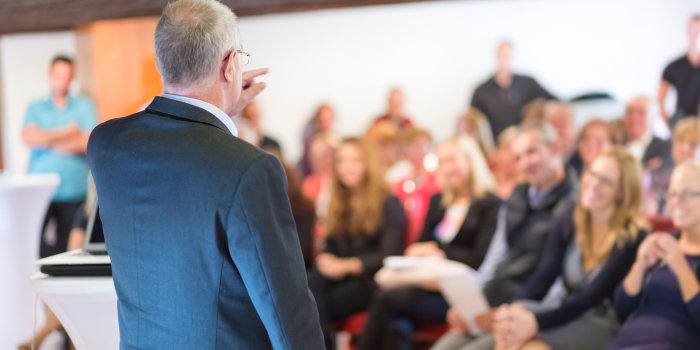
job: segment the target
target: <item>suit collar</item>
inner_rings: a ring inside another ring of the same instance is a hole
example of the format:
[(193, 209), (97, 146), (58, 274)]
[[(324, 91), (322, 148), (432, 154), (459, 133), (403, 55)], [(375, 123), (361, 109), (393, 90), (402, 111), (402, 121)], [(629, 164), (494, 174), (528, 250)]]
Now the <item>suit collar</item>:
[(207, 124), (220, 129), (232, 135), (231, 131), (224, 123), (211, 113), (199, 107), (190, 104), (159, 96), (156, 96), (146, 109), (148, 111), (171, 116), (182, 119), (190, 120), (190, 121)]

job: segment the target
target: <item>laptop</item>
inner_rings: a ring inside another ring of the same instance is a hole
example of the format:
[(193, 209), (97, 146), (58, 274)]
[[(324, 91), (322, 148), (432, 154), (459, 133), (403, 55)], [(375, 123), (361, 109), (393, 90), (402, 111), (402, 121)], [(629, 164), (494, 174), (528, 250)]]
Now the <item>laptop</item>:
[(99, 216), (99, 208), (96, 202), (91, 213), (86, 230), (86, 233), (82, 249), (78, 249), (47, 257), (36, 261), (35, 264), (40, 266), (40, 272), (54, 276), (112, 276), (110, 257), (107, 254), (101, 220)]

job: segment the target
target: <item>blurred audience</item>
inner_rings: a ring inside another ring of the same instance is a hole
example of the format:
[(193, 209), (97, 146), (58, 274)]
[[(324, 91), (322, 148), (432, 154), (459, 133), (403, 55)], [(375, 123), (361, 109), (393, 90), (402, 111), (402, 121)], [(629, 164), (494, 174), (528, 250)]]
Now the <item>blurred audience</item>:
[(484, 155), (488, 159), (495, 150), (494, 138), (488, 121), (483, 113), (474, 107), (470, 107), (463, 115), (458, 118), (456, 128), (456, 135), (468, 135), (474, 139), (478, 144)]
[(302, 179), (299, 170), (280, 159), (282, 163), (286, 176), (288, 185), (287, 191), (293, 216), (296, 226), (300, 244), (305, 264), (307, 269), (311, 268), (313, 264), (314, 250), (314, 233), (316, 217), (314, 202), (304, 195), (302, 189)]
[[(492, 308), (511, 301), (522, 294), (526, 282), (532, 275), (543, 252), (549, 235), (563, 219), (571, 217), (577, 198), (576, 183), (565, 170), (556, 144), (558, 137), (555, 130), (545, 122), (529, 122), (518, 127), (517, 135), (512, 143), (512, 148), (516, 158), (518, 172), (525, 178), (527, 182), (517, 186), (500, 211), (496, 231), (478, 271), (484, 294)], [(477, 321), (482, 329), (490, 330), (493, 313), (489, 311), (477, 316)], [(452, 349), (454, 333), (443, 337), (435, 347), (437, 349)], [(457, 311), (451, 310), (448, 315), (453, 314)]]
[(514, 187), (522, 182), (522, 178), (517, 171), (515, 157), (512, 147), (513, 142), (518, 135), (518, 126), (510, 126), (502, 131), (498, 138), (498, 147), (492, 155), (490, 161), (491, 167), (497, 184), (497, 188), (495, 192), (501, 199), (505, 200), (509, 198)]
[(331, 189), (333, 170), (334, 148), (334, 139), (325, 134), (320, 134), (315, 137), (310, 146), (310, 151), (309, 155), (312, 173), (303, 179), (302, 190), (305, 196), (313, 201), (315, 206), (316, 220), (316, 227), (314, 230), (314, 239), (325, 236), (325, 226), (330, 200)]
[(402, 138), (403, 159), (411, 165), (411, 175), (393, 184), (393, 193), (399, 198), (406, 213), (407, 223), (406, 244), (413, 243), (420, 235), (430, 199), (440, 189), (433, 169), (426, 169), (427, 157), (432, 154), (432, 137), (425, 129), (412, 128), (405, 131)]
[(303, 148), (303, 154), (298, 166), (303, 176), (307, 176), (313, 172), (309, 154), (311, 143), (313, 140), (319, 133), (329, 140), (333, 145), (337, 144), (340, 140), (339, 136), (333, 131), (333, 127), (335, 120), (335, 113), (331, 106), (327, 104), (321, 104), (316, 110), (313, 117), (308, 121), (303, 130), (302, 140)]
[(700, 166), (697, 162), (689, 161), (678, 165), (672, 174), (668, 197), (673, 223), (680, 231), (680, 237), (659, 231), (646, 238), (639, 248), (635, 262), (615, 295), (615, 308), (620, 317), (626, 320), (610, 348), (614, 350), (631, 349), (695, 349), (700, 343), (700, 263), (700, 173)]
[(513, 46), (511, 42), (506, 41), (499, 44), (497, 52), (497, 70), (491, 78), (477, 87), (473, 94), (470, 105), (482, 111), (486, 116), (490, 124), (494, 140), (506, 127), (520, 123), (520, 116), (521, 110), (526, 104), (539, 97), (552, 100), (553, 96), (534, 79), (530, 77), (512, 73), (512, 56)]
[(556, 101), (550, 101), (545, 104), (543, 114), (543, 119), (553, 126), (559, 137), (560, 151), (564, 160), (568, 160), (575, 152), (576, 142), (576, 130), (574, 129), (572, 108), (568, 104)]
[(413, 127), (413, 122), (404, 113), (404, 95), (401, 89), (394, 89), (390, 91), (387, 103), (387, 113), (376, 118), (374, 124), (387, 121), (392, 123), (400, 130), (401, 130)]
[(402, 180), (411, 176), (413, 170), (411, 164), (401, 157), (400, 140), (403, 132), (392, 122), (384, 120), (385, 121), (379, 121), (370, 126), (366, 132), (365, 137), (375, 149), (379, 156), (381, 166), (385, 174), (386, 181), (393, 187)]
[(255, 145), (274, 155), (281, 155), (281, 148), (279, 142), (270, 136), (263, 133), (262, 128), (260, 107), (254, 100), (244, 108), (240, 114), (241, 119), (248, 121), (253, 130), (252, 130), (255, 134), (255, 139), (257, 142)]
[[(676, 123), (687, 116), (694, 115), (700, 115), (700, 14), (696, 14), (690, 20), (687, 27), (688, 47), (686, 54), (671, 62), (664, 70), (658, 92), (658, 102), (660, 109), (661, 116), (672, 130)], [(674, 89), (677, 96), (675, 110), (669, 117), (664, 107), (670, 88)]]
[[(544, 253), (535, 272), (514, 304), (502, 306), (497, 313), (493, 324), (495, 341), (499, 349), (517, 349), (527, 343), (543, 343), (551, 349), (564, 350), (597, 350), (606, 348), (619, 326), (612, 304), (613, 293), (634, 262), (637, 248), (644, 237), (646, 224), (641, 216), (641, 168), (638, 161), (621, 147), (603, 153), (594, 159), (584, 172), (581, 184), (581, 196), (572, 218), (565, 218), (549, 236)], [(544, 299), (559, 277), (566, 288), (564, 293), (551, 300)], [(485, 344), (487, 339), (479, 339), (474, 342)]]
[(613, 137), (613, 133), (608, 123), (598, 119), (593, 119), (585, 124), (582, 128), (580, 132), (577, 144), (578, 146), (574, 153), (569, 159), (567, 167), (575, 171), (578, 176), (582, 174), (584, 169), (600, 154), (608, 150), (614, 144)]
[(309, 285), (318, 305), (320, 318), (326, 337), (328, 348), (332, 346), (331, 322), (342, 320), (355, 313), (365, 310), (369, 304), (375, 290), (373, 275), (382, 265), (385, 256), (401, 254), (404, 244), (405, 216), (402, 208), (397, 198), (391, 195), (382, 173), (376, 152), (366, 141), (356, 138), (342, 140), (336, 152), (333, 179), (324, 250), (316, 257), (314, 267), (308, 274)]
[(644, 211), (648, 214), (660, 214), (668, 217), (668, 212), (666, 195), (667, 193), (671, 175), (674, 166), (690, 160), (694, 160), (700, 143), (700, 122), (697, 117), (690, 116), (676, 123), (672, 133), (671, 146), (671, 159), (662, 166), (647, 172), (645, 175), (645, 181), (644, 188), (645, 192), (644, 199)]
[[(432, 197), (419, 242), (411, 244), (405, 251), (405, 256), (433, 257), (458, 261), (475, 269), (479, 268), (495, 230), (500, 201), (492, 192), (495, 184), (477, 143), (467, 135), (443, 142), (436, 151), (439, 161), (438, 173), (443, 184), (442, 192)], [(410, 337), (414, 324), (444, 323), (449, 304), (437, 290), (436, 280), (415, 285), (402, 283), (402, 271), (382, 270), (386, 272), (382, 278), (381, 272), (376, 276), (377, 280), (387, 280), (382, 285), (395, 283), (397, 287), (379, 293), (373, 300), (360, 343), (359, 349), (410, 349)]]
[(636, 158), (642, 162), (644, 169), (655, 169), (661, 167), (669, 159), (670, 146), (669, 142), (652, 135), (648, 126), (649, 122), (649, 112), (650, 102), (648, 98), (641, 96), (632, 99), (627, 103), (623, 122), (625, 133), (625, 146), (630, 153)]

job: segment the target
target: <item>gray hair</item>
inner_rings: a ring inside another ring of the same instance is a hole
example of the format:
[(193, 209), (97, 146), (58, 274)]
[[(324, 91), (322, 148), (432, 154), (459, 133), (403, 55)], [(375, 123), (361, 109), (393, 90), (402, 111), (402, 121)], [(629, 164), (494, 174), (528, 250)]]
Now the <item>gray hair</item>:
[(204, 82), (217, 70), (226, 52), (240, 47), (240, 37), (235, 15), (231, 9), (216, 0), (179, 0), (166, 5), (155, 30), (155, 47), (156, 57), (164, 85), (197, 85)]
[(558, 135), (556, 131), (550, 123), (543, 121), (537, 120), (539, 121), (528, 121), (524, 122), (518, 126), (517, 131), (518, 136), (523, 134), (529, 131), (533, 131), (537, 132), (542, 141), (544, 141), (549, 147), (558, 140)]

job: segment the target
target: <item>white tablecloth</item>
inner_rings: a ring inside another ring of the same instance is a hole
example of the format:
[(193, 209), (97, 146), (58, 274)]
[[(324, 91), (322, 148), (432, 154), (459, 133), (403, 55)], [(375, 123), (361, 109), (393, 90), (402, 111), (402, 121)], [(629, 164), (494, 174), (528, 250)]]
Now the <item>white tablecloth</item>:
[[(34, 302), (34, 294), (31, 289), (30, 276), (37, 270), (32, 262), (38, 258), (39, 238), (42, 221), (51, 198), (60, 181), (58, 175), (20, 175), (0, 174), (0, 349), (14, 349), (20, 343), (29, 339), (32, 333)], [(41, 312), (38, 319), (44, 320)]]
[(41, 300), (46, 303), (59, 319), (75, 345), (77, 350), (117, 350), (119, 346), (119, 336), (116, 294), (112, 277), (51, 277), (37, 272), (32, 278), (32, 285)]

